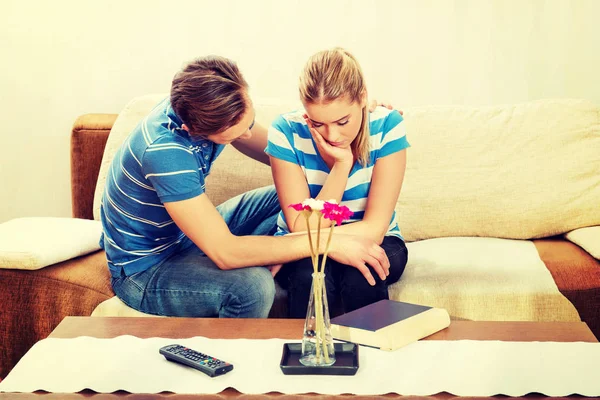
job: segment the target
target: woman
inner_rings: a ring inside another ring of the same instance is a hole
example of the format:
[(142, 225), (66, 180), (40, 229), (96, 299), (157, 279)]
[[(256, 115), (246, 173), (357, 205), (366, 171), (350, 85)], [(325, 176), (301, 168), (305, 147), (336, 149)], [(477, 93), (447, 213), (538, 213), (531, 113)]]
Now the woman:
[[(287, 205), (301, 202), (307, 198), (326, 200), (334, 199), (355, 213), (349, 222), (336, 228), (336, 232), (358, 235), (372, 239), (381, 245), (389, 260), (389, 270), (374, 268), (375, 261), (350, 266), (329, 259), (325, 270), (328, 301), (333, 312), (337, 309), (335, 299), (342, 297), (341, 311), (348, 312), (388, 297), (387, 287), (398, 280), (403, 272), (407, 261), (407, 250), (396, 221), (394, 208), (400, 192), (405, 171), (407, 142), (400, 113), (379, 106), (370, 114), (367, 107), (367, 92), (362, 71), (356, 59), (344, 49), (337, 48), (316, 53), (308, 61), (300, 77), (300, 95), (304, 110), (287, 113), (276, 119), (268, 133), (269, 142), (266, 151), (269, 155), (274, 179), (282, 211), (279, 216), (277, 235), (307, 231), (305, 218)], [(276, 277), (281, 286), (288, 290), (290, 317), (305, 318), (311, 288), (313, 267), (310, 257), (283, 265)], [(332, 221), (322, 220), (321, 228), (326, 230)], [(316, 227), (316, 219), (310, 226)]]

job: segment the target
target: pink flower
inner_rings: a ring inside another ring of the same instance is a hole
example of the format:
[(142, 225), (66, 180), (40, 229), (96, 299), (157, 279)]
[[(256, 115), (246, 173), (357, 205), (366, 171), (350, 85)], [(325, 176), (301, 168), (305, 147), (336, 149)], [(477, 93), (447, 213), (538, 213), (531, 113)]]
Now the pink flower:
[(343, 221), (347, 220), (354, 214), (348, 207), (333, 203), (325, 202), (322, 210), (324, 218), (334, 221), (337, 225), (341, 225)]
[(297, 211), (311, 210), (310, 207), (301, 203), (296, 203), (298, 204), (290, 204), (288, 207), (292, 208)]

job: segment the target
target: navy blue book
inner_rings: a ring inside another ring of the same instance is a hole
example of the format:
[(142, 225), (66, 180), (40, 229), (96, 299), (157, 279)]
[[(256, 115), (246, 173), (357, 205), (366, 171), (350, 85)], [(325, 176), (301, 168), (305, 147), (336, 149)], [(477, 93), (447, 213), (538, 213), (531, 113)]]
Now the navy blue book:
[(450, 322), (449, 314), (445, 309), (389, 300), (383, 300), (331, 319), (331, 331), (333, 338), (374, 347), (389, 351), (395, 350), (408, 344), (430, 335), (449, 326)]

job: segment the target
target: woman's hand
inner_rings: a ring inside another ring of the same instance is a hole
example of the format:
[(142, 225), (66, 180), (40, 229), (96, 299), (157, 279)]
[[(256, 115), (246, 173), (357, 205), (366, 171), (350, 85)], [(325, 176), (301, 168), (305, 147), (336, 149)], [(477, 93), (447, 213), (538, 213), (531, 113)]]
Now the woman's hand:
[(317, 146), (320, 155), (325, 159), (329, 158), (336, 164), (346, 164), (351, 167), (354, 161), (352, 151), (350, 146), (343, 148), (330, 145), (314, 127), (305, 114), (305, 120), (308, 126), (310, 132)]

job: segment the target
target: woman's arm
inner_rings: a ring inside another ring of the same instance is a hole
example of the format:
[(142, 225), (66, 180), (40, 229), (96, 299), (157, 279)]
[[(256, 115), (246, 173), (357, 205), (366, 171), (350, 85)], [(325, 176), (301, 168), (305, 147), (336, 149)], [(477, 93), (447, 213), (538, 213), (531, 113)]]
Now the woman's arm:
[[(369, 238), (379, 244), (382, 242), (389, 225), (403, 182), (406, 166), (406, 149), (376, 160), (373, 171), (370, 189), (363, 220), (335, 228), (337, 232), (358, 235)], [(290, 232), (307, 231), (306, 221), (300, 213), (288, 207), (288, 205), (301, 202), (311, 196), (302, 170), (298, 165), (272, 157), (271, 158), (271, 165), (274, 180), (283, 212), (287, 221), (293, 221), (293, 223), (287, 222)], [(310, 223), (312, 231), (317, 228), (317, 215), (313, 215)], [(331, 221), (323, 219), (321, 223), (321, 229), (326, 229), (331, 225)], [(332, 172), (328, 177), (326, 184), (331, 181), (332, 185), (339, 179), (334, 177)], [(344, 183), (340, 196), (336, 200), (340, 200), (347, 181), (347, 171), (344, 178), (340, 181)], [(319, 199), (328, 200), (332, 197), (322, 198), (320, 194)], [(325, 191), (325, 184), (321, 192)]]
[[(299, 165), (273, 157), (272, 156), (270, 161), (273, 178), (282, 210), (290, 232), (300, 232), (308, 230), (306, 220), (300, 213), (287, 206), (291, 204), (299, 203), (311, 197), (304, 173)], [(342, 164), (335, 164), (328, 176), (317, 198), (325, 201), (333, 199), (339, 202), (344, 192), (350, 168)], [(317, 229), (319, 216), (317, 215), (312, 215), (310, 221), (311, 229)], [(325, 228), (331, 226), (331, 221), (323, 219), (320, 227)]]
[(391, 218), (402, 187), (406, 166), (406, 149), (402, 150), (377, 160), (374, 167), (364, 216), (362, 221), (346, 224), (336, 228), (337, 233), (346, 233), (359, 235), (370, 238), (380, 245), (388, 229)]
[[(303, 171), (298, 164), (282, 160), (277, 157), (271, 156), (271, 168), (280, 203), (290, 232), (299, 232), (308, 230), (306, 219), (299, 212), (289, 208), (288, 205), (302, 202), (311, 196)], [(343, 196), (354, 160), (351, 148), (337, 148), (329, 145), (314, 127), (305, 113), (304, 118), (320, 155), (325, 154), (334, 162), (316, 198), (324, 201), (333, 200), (339, 203)], [(319, 223), (322, 228), (328, 227), (333, 223), (329, 220), (322, 220), (316, 215), (312, 215), (310, 219), (310, 226), (316, 229)]]

